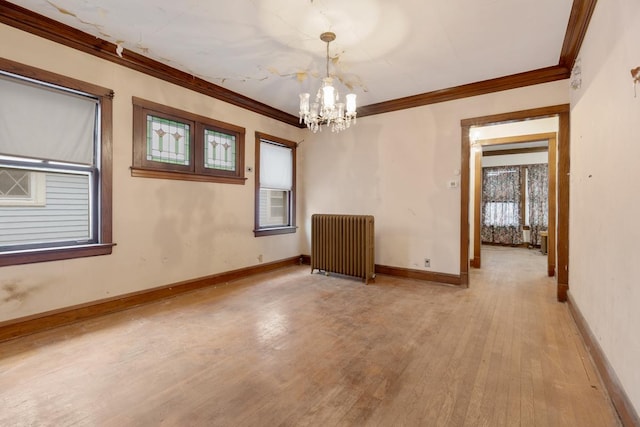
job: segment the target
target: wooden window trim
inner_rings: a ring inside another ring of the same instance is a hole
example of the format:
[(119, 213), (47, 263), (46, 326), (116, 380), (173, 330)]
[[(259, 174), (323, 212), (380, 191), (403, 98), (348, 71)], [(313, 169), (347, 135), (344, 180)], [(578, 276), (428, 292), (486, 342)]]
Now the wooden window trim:
[(14, 265), (44, 262), (62, 260), (111, 254), (114, 243), (103, 243), (101, 244), (81, 245), (77, 246), (61, 247), (38, 249), (10, 252), (0, 255), (0, 267)]
[(113, 90), (89, 83), (6, 59), (0, 57), (0, 69), (7, 72), (90, 94), (99, 98), (101, 115), (100, 172), (98, 243), (94, 244), (73, 246), (62, 246), (49, 248), (29, 249), (0, 253), (0, 266), (7, 266), (52, 261), (111, 254), (114, 244), (112, 240), (112, 158), (113, 98), (114, 94)]
[[(134, 165), (142, 169), (159, 170), (170, 172), (177, 172), (190, 173), (194, 166), (194, 152), (195, 122), (184, 118), (180, 116), (154, 109), (145, 108), (134, 104), (134, 140), (133, 144), (134, 156)], [(155, 161), (147, 159), (146, 138), (146, 130), (147, 124), (146, 119), (147, 115), (178, 122), (189, 126), (189, 133), (190, 135), (188, 143), (190, 148), (188, 165), (172, 164)]]
[(276, 227), (270, 228), (254, 229), (254, 237), (270, 236), (274, 235), (289, 234), (295, 233), (297, 230), (297, 226), (288, 226), (284, 227)]
[[(244, 162), (245, 128), (188, 112), (132, 96), (133, 108), (133, 164), (131, 168), (131, 176), (137, 177), (207, 182), (244, 185), (246, 180), (244, 173)], [(146, 120), (147, 114), (170, 119), (190, 125), (190, 144), (189, 165), (176, 165), (146, 160)], [(229, 171), (204, 168), (204, 129), (234, 135), (236, 140), (236, 171)]]
[[(255, 132), (255, 185), (254, 236), (257, 237), (296, 233), (297, 230), (296, 221), (296, 183), (297, 143), (271, 135), (260, 132)], [(265, 140), (280, 144), (292, 150), (292, 185), (290, 205), (290, 226), (276, 227), (261, 228), (259, 223), (260, 211), (260, 145), (262, 140)]]

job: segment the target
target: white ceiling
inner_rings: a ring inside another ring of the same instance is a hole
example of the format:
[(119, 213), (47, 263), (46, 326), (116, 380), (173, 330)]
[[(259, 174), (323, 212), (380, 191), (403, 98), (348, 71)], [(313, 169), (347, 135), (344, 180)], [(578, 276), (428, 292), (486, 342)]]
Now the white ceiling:
[(330, 73), (340, 79), (339, 90), (344, 94), (352, 90), (358, 95), (358, 105), (366, 105), (484, 80), (557, 65), (573, 0), (206, 0), (11, 0), (11, 2), (100, 38), (121, 45), (125, 58), (129, 50), (136, 52), (291, 114), (297, 115), (299, 92), (315, 93), (325, 72), (325, 44), (318, 38), (323, 31), (334, 31), (338, 37), (330, 46), (331, 64)]

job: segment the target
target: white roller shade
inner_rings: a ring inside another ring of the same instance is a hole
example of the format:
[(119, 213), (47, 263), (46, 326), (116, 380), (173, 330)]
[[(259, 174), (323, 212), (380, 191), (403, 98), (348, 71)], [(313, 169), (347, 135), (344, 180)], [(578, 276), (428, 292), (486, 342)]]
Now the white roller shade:
[(280, 190), (292, 190), (292, 175), (293, 171), (292, 150), (289, 148), (273, 144), (265, 141), (261, 141), (260, 152), (260, 184), (261, 188), (275, 189)]
[(39, 85), (0, 75), (0, 154), (37, 158), (73, 163), (92, 164), (94, 155), (94, 138), (98, 105), (96, 99)]

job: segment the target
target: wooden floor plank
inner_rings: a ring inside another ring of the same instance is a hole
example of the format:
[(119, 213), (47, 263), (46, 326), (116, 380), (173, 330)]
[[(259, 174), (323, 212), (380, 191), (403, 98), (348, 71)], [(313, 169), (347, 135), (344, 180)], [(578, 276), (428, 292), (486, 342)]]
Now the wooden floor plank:
[(168, 425), (301, 426), (334, 425), (523, 426), (620, 426), (566, 306), (555, 301), (555, 282), (546, 276), (545, 257), (532, 249), (483, 247), (483, 269), (470, 271), (471, 288), (467, 289), (378, 275), (375, 283), (365, 286), (358, 280), (313, 274), (305, 267), (290, 267), (208, 289), (203, 289), (166, 300), (0, 344), (0, 425), (77, 425), (110, 426)]

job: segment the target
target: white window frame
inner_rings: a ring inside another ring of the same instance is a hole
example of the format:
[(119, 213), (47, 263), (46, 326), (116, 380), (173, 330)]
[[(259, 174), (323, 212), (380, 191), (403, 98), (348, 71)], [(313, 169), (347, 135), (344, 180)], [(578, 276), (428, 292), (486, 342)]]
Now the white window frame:
[[(16, 196), (0, 195), (0, 207), (39, 206), (41, 207), (46, 206), (46, 174), (41, 172), (29, 171), (29, 196)], [(2, 168), (6, 170), (10, 168)]]

